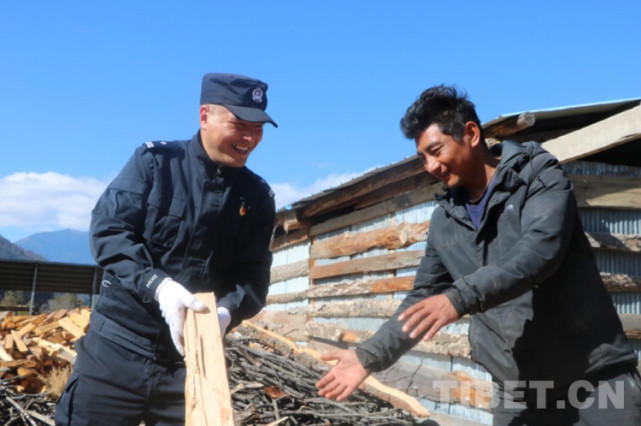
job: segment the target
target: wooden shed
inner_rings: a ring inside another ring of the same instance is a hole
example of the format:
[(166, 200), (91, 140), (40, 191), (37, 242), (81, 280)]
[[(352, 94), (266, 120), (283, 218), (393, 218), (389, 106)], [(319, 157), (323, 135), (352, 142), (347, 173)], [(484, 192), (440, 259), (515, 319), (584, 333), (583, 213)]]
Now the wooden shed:
[[(272, 246), (274, 257), (268, 306), (254, 320), (260, 324), (303, 345), (326, 350), (333, 347), (351, 347), (371, 335), (394, 311), (413, 284), (414, 275), (424, 250), (431, 214), (435, 207), (434, 194), (442, 189), (424, 170), (418, 158), (414, 156), (370, 172), (339, 186), (300, 200), (277, 213), (277, 225)], [(641, 351), (641, 99), (504, 115), (483, 125), (489, 143), (506, 139), (522, 142), (534, 140), (558, 157), (574, 184), (584, 225), (606, 284), (637, 354)], [(383, 382), (413, 394), (442, 424), (467, 425), (491, 423), (492, 415), (488, 408), (489, 374), (470, 360), (467, 333), (469, 317), (443, 328), (431, 342), (419, 344), (390, 369), (375, 376)], [(455, 381), (458, 385), (445, 393), (438, 385), (440, 380)]]

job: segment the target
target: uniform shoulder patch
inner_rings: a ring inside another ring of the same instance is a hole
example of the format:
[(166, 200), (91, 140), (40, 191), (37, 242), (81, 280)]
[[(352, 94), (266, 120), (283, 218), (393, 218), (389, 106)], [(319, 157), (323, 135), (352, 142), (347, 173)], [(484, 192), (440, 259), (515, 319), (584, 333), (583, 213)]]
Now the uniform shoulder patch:
[(179, 144), (174, 142), (160, 141), (150, 141), (144, 143), (143, 146), (148, 150), (168, 149), (173, 150), (178, 150), (182, 149), (180, 145)]

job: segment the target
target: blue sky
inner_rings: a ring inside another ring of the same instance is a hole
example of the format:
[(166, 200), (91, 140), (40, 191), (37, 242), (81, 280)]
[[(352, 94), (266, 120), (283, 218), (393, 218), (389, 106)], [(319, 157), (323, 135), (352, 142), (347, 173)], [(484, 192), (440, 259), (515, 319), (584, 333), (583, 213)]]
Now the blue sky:
[(273, 186), (279, 207), (377, 167), (393, 163), (413, 154), (414, 146), (399, 131), (398, 120), (423, 89), (435, 84), (454, 84), (468, 92), (484, 122), (506, 113), (641, 97), (641, 3), (637, 0), (601, 2), (591, 1), (484, 2), (382, 1), (165, 1), (56, 2), (28, 1), (0, 1), (0, 163), (0, 235), (13, 241), (36, 232), (66, 228), (87, 230), (90, 211), (98, 196), (139, 144), (149, 140), (185, 139), (196, 133), (200, 79), (208, 71), (232, 72), (260, 78), (270, 84), (268, 113), (279, 123), (279, 129), (267, 128), (263, 141), (247, 164)]

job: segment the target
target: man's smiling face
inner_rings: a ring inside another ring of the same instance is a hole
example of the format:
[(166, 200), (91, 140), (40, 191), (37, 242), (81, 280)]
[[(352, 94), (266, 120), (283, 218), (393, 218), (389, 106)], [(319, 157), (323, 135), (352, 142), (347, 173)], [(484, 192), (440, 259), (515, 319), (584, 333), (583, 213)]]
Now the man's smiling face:
[(203, 147), (211, 159), (221, 164), (233, 167), (240, 167), (244, 166), (250, 154), (262, 140), (264, 122), (250, 122), (238, 118), (225, 107), (218, 105), (202, 105), (200, 111), (201, 136)]

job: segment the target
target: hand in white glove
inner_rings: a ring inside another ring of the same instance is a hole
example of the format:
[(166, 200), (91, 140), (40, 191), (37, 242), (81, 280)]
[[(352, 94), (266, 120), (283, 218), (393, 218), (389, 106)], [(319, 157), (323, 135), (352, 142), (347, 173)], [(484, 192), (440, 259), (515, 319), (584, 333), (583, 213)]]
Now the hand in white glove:
[(165, 320), (169, 327), (172, 340), (179, 353), (184, 356), (183, 345), (183, 329), (185, 318), (185, 312), (186, 308), (192, 309), (197, 312), (207, 312), (207, 307), (179, 283), (169, 278), (165, 278), (156, 289), (154, 298), (158, 301), (160, 309)]
[(223, 337), (231, 321), (231, 315), (228, 309), (224, 307), (220, 306), (221, 307), (217, 307), (218, 320), (220, 328), (221, 337)]

